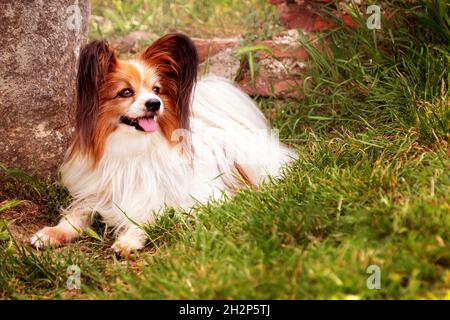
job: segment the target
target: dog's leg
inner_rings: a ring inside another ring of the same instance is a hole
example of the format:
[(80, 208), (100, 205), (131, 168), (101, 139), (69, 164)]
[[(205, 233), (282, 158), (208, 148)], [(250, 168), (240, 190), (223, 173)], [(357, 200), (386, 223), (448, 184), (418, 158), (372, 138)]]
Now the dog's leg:
[(38, 249), (47, 246), (57, 247), (63, 244), (74, 240), (85, 230), (92, 224), (93, 218), (93, 213), (90, 211), (81, 211), (73, 210), (63, 216), (59, 223), (54, 227), (46, 227), (37, 232), (30, 240), (31, 244)]
[(111, 248), (113, 249), (115, 253), (123, 257), (127, 257), (133, 252), (143, 248), (145, 244), (147, 237), (145, 231), (137, 226), (132, 226), (128, 227), (124, 232), (120, 233)]

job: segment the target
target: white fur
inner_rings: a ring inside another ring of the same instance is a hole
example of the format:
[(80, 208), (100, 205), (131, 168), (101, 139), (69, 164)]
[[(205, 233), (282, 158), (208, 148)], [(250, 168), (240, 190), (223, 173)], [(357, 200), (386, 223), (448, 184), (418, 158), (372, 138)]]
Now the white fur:
[(140, 89), (136, 98), (134, 102), (130, 107), (125, 116), (132, 118), (137, 118), (143, 115), (146, 110), (145, 103), (148, 100), (153, 98), (159, 100), (161, 104), (158, 113), (160, 116), (164, 111), (164, 104), (162, 100), (154, 93), (150, 91), (146, 90), (144, 84), (145, 74), (149, 74), (153, 75), (153, 79), (145, 79), (152, 83), (157, 84), (159, 79), (156, 70), (153, 68), (142, 64), (135, 60), (130, 60), (130, 63), (136, 67), (139, 72), (141, 76), (141, 80)]
[[(226, 80), (213, 76), (208, 76), (197, 83), (193, 98), (191, 118), (191, 135), (181, 131), (175, 132), (189, 138), (188, 149), (183, 149), (179, 146), (172, 148), (159, 130), (153, 133), (145, 133), (123, 124), (108, 138), (104, 155), (96, 168), (92, 169), (87, 160), (80, 156), (63, 165), (61, 169), (62, 181), (75, 200), (65, 211), (66, 217), (77, 216), (82, 212), (99, 212), (106, 223), (117, 228), (120, 243), (116, 243), (114, 249), (120, 251), (125, 247), (125, 251), (141, 248), (145, 240), (142, 232), (137, 232), (135, 224), (131, 220), (138, 224), (154, 222), (155, 213), (161, 212), (165, 206), (189, 209), (198, 201), (204, 204), (211, 196), (219, 200), (223, 192), (231, 193), (242, 184), (242, 180), (237, 173), (235, 164), (239, 165), (254, 185), (260, 185), (269, 175), (278, 176), (282, 165), (296, 158), (296, 153), (278, 142), (277, 138), (270, 135), (268, 124), (262, 113), (248, 96)], [(87, 218), (84, 223), (77, 223), (77, 227), (81, 229), (90, 223)]]

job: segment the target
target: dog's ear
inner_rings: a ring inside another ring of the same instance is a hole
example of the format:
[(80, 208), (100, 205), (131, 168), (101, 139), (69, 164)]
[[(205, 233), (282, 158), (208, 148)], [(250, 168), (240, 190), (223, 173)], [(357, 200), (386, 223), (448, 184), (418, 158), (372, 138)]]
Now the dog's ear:
[(113, 50), (108, 46), (106, 42), (96, 40), (86, 45), (81, 51), (78, 68), (77, 81), (77, 93), (76, 118), (76, 128), (79, 135), (79, 141), (83, 149), (90, 145), (93, 141), (94, 131), (99, 112), (99, 90), (105, 79), (106, 74), (112, 71), (117, 62), (116, 56)]
[(176, 102), (178, 115), (180, 120), (181, 127), (185, 129), (189, 129), (189, 119), (190, 105), (193, 89), (197, 80), (198, 58), (196, 47), (190, 38), (180, 33), (170, 33), (160, 38), (141, 53), (140, 58), (152, 66), (156, 66), (158, 72), (161, 76), (163, 81), (167, 80), (166, 89), (174, 102)]

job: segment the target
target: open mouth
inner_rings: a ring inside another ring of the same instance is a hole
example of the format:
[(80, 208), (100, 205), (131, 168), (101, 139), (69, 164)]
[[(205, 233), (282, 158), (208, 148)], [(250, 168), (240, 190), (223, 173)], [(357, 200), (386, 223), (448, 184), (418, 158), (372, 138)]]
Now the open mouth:
[(134, 127), (135, 127), (136, 130), (147, 132), (153, 132), (157, 130), (156, 116), (152, 115), (153, 116), (148, 116), (136, 118), (130, 118), (126, 116), (122, 116), (120, 119), (120, 122), (127, 125)]

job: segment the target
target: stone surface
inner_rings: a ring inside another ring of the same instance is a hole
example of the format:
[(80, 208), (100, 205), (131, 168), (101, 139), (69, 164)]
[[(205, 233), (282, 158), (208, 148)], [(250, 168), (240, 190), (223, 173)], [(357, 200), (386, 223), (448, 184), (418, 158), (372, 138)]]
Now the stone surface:
[(238, 38), (214, 38), (208, 39), (196, 38), (192, 38), (197, 50), (199, 57), (199, 61), (202, 62), (206, 60), (206, 58), (211, 57), (215, 55), (221, 51), (228, 48), (235, 48), (239, 46), (242, 39)]
[[(317, 14), (320, 10), (321, 6), (327, 5), (334, 6), (334, 0), (296, 0), (274, 1), (270, 1), (270, 3), (278, 6), (278, 10), (280, 15), (280, 22), (288, 29), (298, 28), (307, 33), (311, 33), (332, 28), (335, 26), (331, 18), (324, 19), (321, 15)], [(351, 27), (356, 27), (356, 24), (350, 16), (344, 14), (341, 17), (335, 9), (333, 13), (336, 17), (341, 18), (344, 24)], [(339, 1), (338, 5), (345, 2), (347, 3), (350, 1)], [(355, 1), (356, 5), (360, 3), (360, 1)], [(341, 12), (345, 12), (342, 9)]]
[(299, 41), (300, 36), (299, 31), (292, 29), (273, 36), (272, 40), (263, 40), (256, 43), (270, 49), (271, 54), (264, 51), (259, 51), (255, 56), (255, 60), (258, 65), (258, 71), (252, 80), (249, 70), (244, 71), (238, 83), (247, 94), (254, 96), (275, 96), (279, 98), (297, 98), (301, 97), (299, 87), (302, 83), (302, 79), (306, 68), (309, 57), (306, 51), (301, 45)]
[[(115, 49), (118, 54), (135, 53), (142, 49), (147, 44), (149, 44), (163, 35), (158, 35), (144, 31), (134, 31), (122, 37), (118, 37), (111, 42), (111, 46)], [(204, 62), (209, 57), (211, 57), (228, 48), (234, 48), (239, 46), (242, 39), (240, 38), (212, 38), (208, 39), (200, 38), (192, 38), (198, 53), (200, 62)]]
[(81, 47), (86, 40), (90, 8), (88, 0), (54, 0), (18, 1), (0, 0), (0, 114), (0, 162), (10, 167), (17, 167), (27, 170), (36, 170), (42, 175), (54, 174), (61, 161), (66, 148), (71, 131), (71, 113), (74, 101), (77, 61)]
[(111, 46), (115, 49), (117, 54), (133, 53), (137, 53), (146, 44), (150, 45), (150, 43), (158, 38), (158, 36), (152, 33), (144, 31), (133, 31), (125, 36), (118, 38), (111, 42)]
[[(235, 53), (243, 40), (238, 38), (234, 39), (193, 39), (200, 53), (202, 63), (199, 68), (199, 74), (204, 74), (209, 73), (224, 77), (232, 80), (236, 80), (242, 89), (248, 94), (252, 96), (276, 96), (281, 98), (288, 97), (299, 97), (299, 92), (298, 88), (302, 83), (302, 76), (306, 67), (306, 62), (309, 58), (307, 53), (304, 48), (300, 45), (299, 38), (300, 36), (297, 30), (293, 29), (280, 33), (273, 36), (272, 40), (257, 41), (253, 45), (259, 45), (269, 49), (270, 53), (263, 50), (259, 50), (254, 53), (254, 60), (257, 65), (257, 71), (252, 80), (248, 67), (245, 63), (241, 65), (241, 58)], [(236, 79), (239, 72), (240, 74), (239, 79)]]
[(213, 74), (224, 77), (230, 80), (234, 80), (238, 72), (240, 65), (240, 60), (232, 48), (227, 48), (214, 55), (208, 58), (206, 62), (202, 63), (199, 67), (199, 74)]
[(256, 78), (252, 81), (247, 77), (240, 81), (239, 84), (243, 91), (252, 96), (267, 97), (272, 96), (280, 98), (300, 98), (302, 97), (300, 93), (299, 88), (302, 84), (302, 79), (271, 79), (267, 76), (263, 76), (261, 72)]

